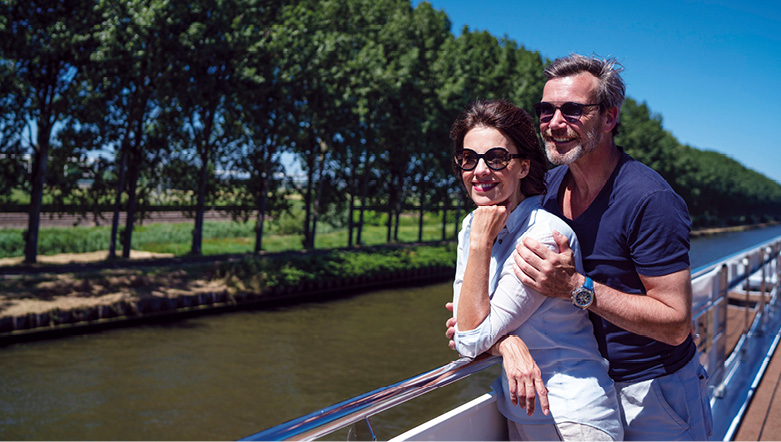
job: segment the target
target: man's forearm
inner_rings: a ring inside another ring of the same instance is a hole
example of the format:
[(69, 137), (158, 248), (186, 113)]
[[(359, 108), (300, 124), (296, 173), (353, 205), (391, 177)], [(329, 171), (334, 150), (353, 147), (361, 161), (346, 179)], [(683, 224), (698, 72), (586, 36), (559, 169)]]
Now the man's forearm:
[[(691, 296), (690, 275), (687, 271), (661, 277), (641, 277), (648, 288), (646, 295), (639, 295), (624, 293), (599, 283), (595, 283), (595, 300), (589, 310), (616, 325), (628, 331), (645, 336), (670, 345), (678, 345), (685, 341), (691, 330)], [(687, 283), (682, 283), (685, 277)]]

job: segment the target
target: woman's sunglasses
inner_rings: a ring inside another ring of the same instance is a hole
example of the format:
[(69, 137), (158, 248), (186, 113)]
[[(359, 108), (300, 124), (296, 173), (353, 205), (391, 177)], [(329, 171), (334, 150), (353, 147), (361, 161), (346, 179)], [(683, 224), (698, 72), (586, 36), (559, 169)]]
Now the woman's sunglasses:
[(566, 102), (559, 107), (547, 102), (540, 102), (533, 105), (535, 111), (541, 122), (550, 122), (558, 108), (561, 112), (562, 116), (568, 123), (574, 123), (578, 121), (583, 113), (584, 108), (595, 106), (599, 106), (599, 104), (583, 104), (572, 102)]
[(489, 168), (496, 171), (501, 170), (507, 167), (511, 159), (516, 158), (524, 158), (519, 154), (513, 154), (501, 147), (490, 148), (485, 154), (479, 154), (470, 149), (460, 149), (456, 151), (453, 157), (456, 165), (464, 171), (469, 171), (475, 169), (480, 159), (483, 159)]

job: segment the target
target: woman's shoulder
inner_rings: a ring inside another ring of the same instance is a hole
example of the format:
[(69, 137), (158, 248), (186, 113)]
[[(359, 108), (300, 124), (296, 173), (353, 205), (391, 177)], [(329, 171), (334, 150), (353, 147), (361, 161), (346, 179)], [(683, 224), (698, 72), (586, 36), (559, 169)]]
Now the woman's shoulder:
[(572, 229), (563, 219), (541, 207), (538, 207), (532, 211), (528, 228), (529, 232), (542, 233), (548, 233), (552, 235), (552, 231), (555, 230), (564, 235), (571, 238), (576, 236)]

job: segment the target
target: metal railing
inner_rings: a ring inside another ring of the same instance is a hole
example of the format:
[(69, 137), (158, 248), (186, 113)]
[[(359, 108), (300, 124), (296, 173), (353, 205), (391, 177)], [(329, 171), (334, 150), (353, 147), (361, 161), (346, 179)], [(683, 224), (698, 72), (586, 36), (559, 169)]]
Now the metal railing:
[[(692, 276), (693, 298), (693, 333), (702, 364), (709, 371), (709, 390), (714, 417), (714, 435), (716, 439), (730, 440), (765, 369), (769, 357), (776, 347), (781, 326), (781, 311), (779, 307), (779, 286), (781, 282), (781, 236), (773, 240), (732, 255), (722, 260), (695, 270)], [(313, 440), (358, 422), (366, 432), (362, 439), (373, 438), (369, 417), (438, 388), (443, 387), (499, 362), (501, 358), (485, 355), (472, 360), (464, 358), (392, 385), (375, 390), (309, 414), (247, 437), (241, 440)], [(727, 354), (727, 318), (731, 295), (741, 291), (745, 293), (744, 303), (747, 313), (753, 304), (756, 311), (753, 322), (747, 315), (743, 318), (742, 335), (731, 352)]]
[(462, 358), (440, 367), (392, 385), (375, 390), (309, 414), (247, 437), (241, 440), (313, 440), (350, 425), (438, 388), (443, 387), (499, 362), (499, 357), (483, 354), (474, 359)]

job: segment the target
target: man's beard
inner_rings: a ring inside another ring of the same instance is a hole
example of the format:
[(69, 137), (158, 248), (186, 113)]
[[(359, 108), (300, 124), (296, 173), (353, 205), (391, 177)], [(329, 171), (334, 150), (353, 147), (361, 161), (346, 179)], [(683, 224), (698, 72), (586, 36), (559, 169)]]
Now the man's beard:
[[(600, 132), (595, 129), (590, 130), (585, 133), (585, 137), (580, 139), (580, 143), (565, 153), (559, 153), (552, 139), (552, 133), (550, 129), (547, 129), (543, 138), (545, 143), (548, 160), (555, 165), (571, 164), (586, 154), (595, 150), (600, 142)], [(566, 136), (570, 136), (569, 130)]]

